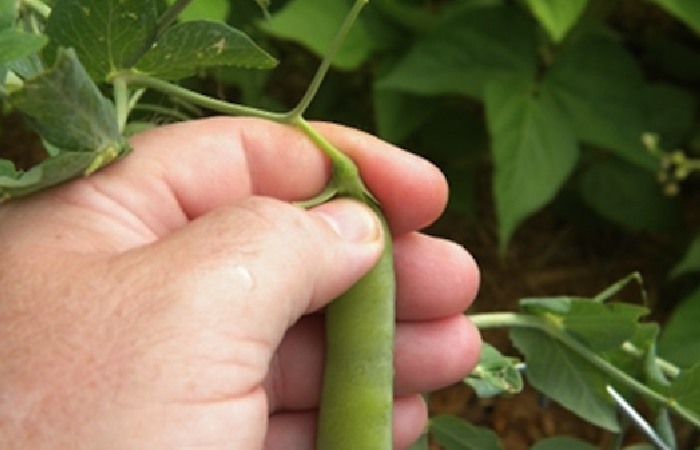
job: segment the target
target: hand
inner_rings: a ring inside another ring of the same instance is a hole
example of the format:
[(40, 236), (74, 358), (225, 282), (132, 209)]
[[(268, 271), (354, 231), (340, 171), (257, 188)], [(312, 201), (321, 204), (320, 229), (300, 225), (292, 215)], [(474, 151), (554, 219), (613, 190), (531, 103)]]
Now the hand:
[[(305, 212), (289, 202), (310, 198), (321, 190), (329, 178), (329, 166), (323, 155), (298, 130), (256, 119), (218, 118), (161, 127), (133, 137), (133, 153), (92, 176), (0, 207), (0, 250), (3, 265), (0, 275), (0, 449), (312, 449), (322, 375), (323, 327), (318, 310), (354, 283), (378, 259), (382, 240), (377, 218), (365, 207), (350, 200), (337, 200)], [(316, 124), (319, 131), (356, 161), (369, 187), (383, 205), (394, 236), (397, 279), (397, 320), (394, 436), (397, 448), (404, 448), (419, 436), (426, 422), (426, 408), (418, 394), (458, 381), (471, 369), (479, 353), (478, 331), (461, 315), (475, 297), (479, 275), (473, 260), (460, 246), (416, 232), (438, 218), (446, 201), (447, 187), (438, 170), (425, 161), (360, 132), (328, 124)]]

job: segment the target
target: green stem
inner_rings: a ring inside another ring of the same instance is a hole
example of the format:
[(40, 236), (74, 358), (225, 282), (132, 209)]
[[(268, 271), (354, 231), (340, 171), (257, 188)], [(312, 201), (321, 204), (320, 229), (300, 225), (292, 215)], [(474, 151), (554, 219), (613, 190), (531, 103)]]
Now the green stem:
[(118, 127), (120, 133), (123, 133), (128, 119), (129, 111), (129, 96), (127, 84), (123, 78), (115, 78), (113, 81), (114, 98)]
[(612, 380), (624, 385), (652, 403), (664, 406), (671, 410), (688, 422), (700, 428), (700, 419), (692, 413), (672, 399), (666, 397), (632, 377), (592, 351), (561, 329), (538, 317), (524, 314), (506, 312), (504, 313), (486, 313), (469, 315), (470, 320), (480, 329), (499, 327), (515, 327), (535, 329), (544, 333), (566, 346), (595, 367), (603, 372)]
[(228, 102), (210, 97), (171, 83), (145, 75), (138, 74), (130, 71), (116, 73), (113, 80), (122, 79), (132, 86), (153, 89), (168, 95), (182, 99), (203, 108), (229, 115), (243, 115), (256, 117), (279, 122), (290, 122), (285, 114), (276, 113), (242, 105)]
[(302, 116), (309, 106), (321, 85), (323, 80), (327, 73), (334, 58), (363, 7), (367, 4), (369, 0), (356, 0), (351, 10), (346, 17), (325, 55), (320, 65), (302, 98), (296, 106), (286, 114), (287, 121), (291, 122), (295, 119)]
[(27, 6), (36, 12), (40, 15), (45, 19), (49, 17), (51, 13), (51, 8), (46, 4), (40, 0), (22, 0), (21, 3)]

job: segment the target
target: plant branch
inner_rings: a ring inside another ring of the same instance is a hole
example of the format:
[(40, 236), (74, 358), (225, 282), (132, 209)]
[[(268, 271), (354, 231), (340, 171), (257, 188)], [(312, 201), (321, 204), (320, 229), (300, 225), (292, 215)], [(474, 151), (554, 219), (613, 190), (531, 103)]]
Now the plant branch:
[(228, 115), (244, 115), (256, 117), (279, 122), (288, 122), (286, 115), (267, 111), (239, 104), (231, 103), (213, 98), (174, 84), (155, 78), (145, 75), (138, 74), (130, 71), (118, 72), (114, 77), (115, 80), (120, 78), (126, 81), (130, 85), (138, 87), (153, 89), (163, 93), (189, 102), (200, 107)]
[(663, 405), (696, 427), (700, 428), (700, 419), (674, 400), (665, 396), (637, 380), (592, 351), (580, 342), (561, 329), (538, 317), (524, 314), (506, 312), (504, 313), (487, 313), (468, 315), (469, 319), (480, 329), (500, 327), (515, 327), (535, 329), (544, 333), (563, 344), (612, 379), (624, 385), (654, 404)]
[(286, 118), (287, 122), (293, 122), (296, 118), (301, 117), (308, 108), (320, 87), (323, 80), (327, 73), (334, 58), (363, 7), (367, 4), (369, 0), (356, 0), (350, 12), (349, 12), (335, 37), (301, 100), (292, 110), (287, 113)]
[(120, 133), (123, 133), (127, 122), (130, 108), (129, 107), (129, 96), (127, 84), (125, 80), (121, 78), (115, 78), (113, 81), (114, 101), (118, 127)]

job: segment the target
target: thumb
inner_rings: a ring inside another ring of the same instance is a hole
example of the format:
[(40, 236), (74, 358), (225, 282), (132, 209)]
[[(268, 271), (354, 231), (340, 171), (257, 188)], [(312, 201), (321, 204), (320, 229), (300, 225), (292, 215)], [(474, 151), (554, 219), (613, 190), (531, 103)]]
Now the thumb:
[[(370, 208), (352, 200), (335, 200), (308, 211), (271, 198), (250, 197), (233, 206), (218, 209), (191, 222), (186, 226), (142, 250), (153, 254), (147, 257), (136, 255), (138, 262), (129, 265), (138, 268), (140, 280), (157, 280), (158, 286), (139, 288), (146, 295), (160, 294), (145, 301), (160, 301), (164, 305), (151, 305), (157, 309), (177, 307), (186, 319), (208, 329), (230, 327), (239, 337), (267, 343), (274, 347), (287, 329), (302, 315), (318, 309), (346, 290), (372, 267), (379, 257), (382, 247), (382, 228), (379, 219)], [(153, 275), (144, 277), (143, 261), (153, 261)]]

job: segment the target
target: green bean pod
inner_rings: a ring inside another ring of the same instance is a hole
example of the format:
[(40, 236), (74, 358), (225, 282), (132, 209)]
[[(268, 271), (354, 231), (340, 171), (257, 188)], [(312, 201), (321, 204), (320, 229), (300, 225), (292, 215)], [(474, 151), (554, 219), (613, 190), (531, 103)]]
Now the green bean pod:
[(378, 262), (369, 272), (347, 291), (329, 305), (326, 311), (326, 357), (317, 440), (317, 450), (392, 450), (393, 360), (393, 344), (395, 321), (395, 283), (391, 236), (384, 218), (372, 200), (365, 200), (381, 216), (385, 234), (384, 249)]

